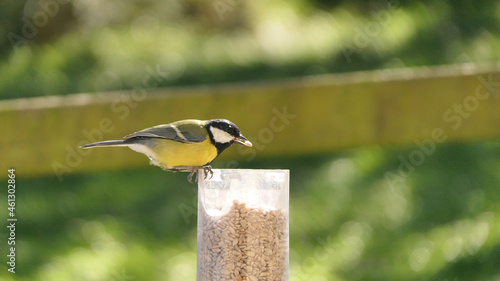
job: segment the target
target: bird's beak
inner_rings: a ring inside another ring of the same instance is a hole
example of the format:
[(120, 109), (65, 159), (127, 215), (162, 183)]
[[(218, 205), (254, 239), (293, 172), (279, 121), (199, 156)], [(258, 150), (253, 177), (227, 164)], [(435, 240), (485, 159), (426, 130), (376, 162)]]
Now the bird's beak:
[(234, 141), (240, 144), (248, 147), (252, 147), (252, 143), (246, 138), (242, 135), (239, 135), (241, 136), (235, 138)]

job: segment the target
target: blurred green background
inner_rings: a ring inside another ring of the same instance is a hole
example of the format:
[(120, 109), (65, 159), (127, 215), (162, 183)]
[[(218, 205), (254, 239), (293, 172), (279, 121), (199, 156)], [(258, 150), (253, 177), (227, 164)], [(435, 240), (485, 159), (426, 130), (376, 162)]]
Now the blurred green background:
[[(0, 99), (133, 89), (140, 84), (148, 67), (168, 74), (157, 87), (215, 84), (221, 82), (268, 80), (317, 74), (460, 63), (487, 63), (500, 58), (500, 1), (247, 1), (225, 0), (208, 1), (30, 0), (0, 2)], [(436, 147), (436, 151), (405, 177), (393, 177), (401, 163), (400, 157), (407, 157), (416, 147), (365, 147), (319, 155), (267, 159), (258, 157), (253, 161), (239, 163), (243, 168), (279, 168), (291, 170), (290, 219), (290, 280), (500, 280), (498, 265), (500, 256), (500, 141), (485, 140), (477, 143), (447, 143)], [(146, 166), (141, 169), (67, 175), (61, 183), (56, 177), (17, 178), (17, 262), (15, 275), (8, 273), (5, 261), (0, 264), (0, 280), (91, 280), (114, 281), (137, 280), (194, 280), (196, 276), (196, 187), (187, 183), (184, 174), (168, 174), (156, 167)], [(0, 221), (6, 222), (6, 192), (0, 194)], [(6, 229), (0, 232), (2, 260), (6, 260)], [(226, 167), (232, 163), (219, 161), (213, 167)]]

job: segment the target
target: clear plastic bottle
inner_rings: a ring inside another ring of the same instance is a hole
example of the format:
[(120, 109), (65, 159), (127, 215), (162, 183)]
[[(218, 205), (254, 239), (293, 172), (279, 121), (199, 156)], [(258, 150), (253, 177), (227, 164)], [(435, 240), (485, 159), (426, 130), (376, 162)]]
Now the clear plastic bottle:
[(288, 280), (288, 261), (289, 242), (288, 238), (289, 220), (289, 170), (282, 170), (213, 169), (213, 177), (205, 179), (200, 175), (199, 179), (198, 210), (198, 256), (197, 281), (214, 280)]

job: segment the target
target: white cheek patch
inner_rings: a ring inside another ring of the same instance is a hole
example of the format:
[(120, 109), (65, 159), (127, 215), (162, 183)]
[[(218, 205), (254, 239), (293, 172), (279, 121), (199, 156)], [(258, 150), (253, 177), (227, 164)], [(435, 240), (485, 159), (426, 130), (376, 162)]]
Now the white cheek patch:
[(234, 140), (234, 137), (228, 133), (220, 129), (214, 127), (210, 127), (210, 130), (213, 136), (214, 140), (218, 143), (226, 143), (230, 142)]

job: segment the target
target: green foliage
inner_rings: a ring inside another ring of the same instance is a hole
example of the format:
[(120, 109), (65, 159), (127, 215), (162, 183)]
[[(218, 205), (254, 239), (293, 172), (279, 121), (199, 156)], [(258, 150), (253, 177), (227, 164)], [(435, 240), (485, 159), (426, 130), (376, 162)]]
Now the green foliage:
[(373, 69), (469, 62), (484, 62), (499, 59), (499, 22), (497, 1), (482, 1), (478, 4), (467, 1), (334, 1), (330, 3), (318, 2), (257, 1), (245, 2), (218, 0), (210, 2), (198, 1), (101, 1), (31, 0), (23, 4), (1, 4), (2, 25), (0, 47), (0, 98), (9, 98), (129, 89), (140, 86), (149, 68), (161, 70), (162, 78), (154, 87), (252, 80), (267, 80), (292, 76)]

